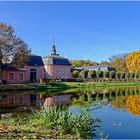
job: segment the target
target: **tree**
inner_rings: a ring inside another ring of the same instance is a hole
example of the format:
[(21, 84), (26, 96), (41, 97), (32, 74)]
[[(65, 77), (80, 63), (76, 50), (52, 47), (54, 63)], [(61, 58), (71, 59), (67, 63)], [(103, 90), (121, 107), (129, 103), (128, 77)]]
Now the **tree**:
[(136, 81), (139, 80), (139, 73), (136, 72), (134, 77), (136, 78), (134, 78)]
[(125, 77), (127, 80), (128, 82), (130, 79), (130, 73), (128, 71), (125, 76)]
[(111, 71), (110, 74), (110, 79), (112, 79), (116, 78), (116, 72), (115, 71)]
[(117, 72), (116, 75), (116, 79), (119, 80), (121, 79), (121, 72)]
[(140, 51), (136, 51), (132, 52), (126, 56), (126, 65), (128, 69), (129, 72), (140, 72)]
[(78, 78), (79, 76), (79, 71), (75, 70), (74, 70), (72, 74), (73, 79), (74, 78)]
[(126, 73), (124, 72), (119, 73), (121, 74), (120, 77), (121, 80), (125, 80), (125, 77)]
[(139, 75), (138, 79), (140, 82), (140, 72)]
[(28, 48), (27, 44), (20, 38), (15, 35), (14, 34), (14, 30), (12, 26), (1, 23), (0, 24), (0, 79), (2, 79), (2, 67), (4, 63), (12, 63), (12, 64), (17, 66), (19, 67), (23, 67), (26, 62), (28, 61), (30, 54), (31, 50), (29, 49)]
[(130, 74), (130, 79), (133, 80), (134, 80), (135, 76), (135, 74), (136, 73), (132, 72)]
[(95, 62), (93, 62), (89, 60), (71, 60), (70, 62), (72, 66), (72, 67), (76, 67), (87, 66), (96, 66), (98, 64)]
[(109, 78), (110, 74), (109, 71), (104, 71), (103, 74), (104, 79)]
[(82, 70), (79, 74), (80, 77), (85, 80), (87, 78), (88, 74), (88, 70)]
[(93, 79), (96, 78), (96, 71), (92, 70), (89, 70), (88, 73), (88, 77), (89, 79)]
[(126, 61), (125, 60), (126, 54), (120, 54), (118, 55), (114, 55), (109, 58), (110, 62), (110, 64), (113, 68), (114, 66), (116, 70), (122, 72), (127, 72), (128, 71), (126, 65)]
[(102, 62), (98, 65), (103, 66), (110, 66), (110, 62), (108, 61), (100, 61)]
[(103, 71), (99, 71), (101, 70), (97, 71), (96, 70), (96, 75), (98, 79), (103, 78)]

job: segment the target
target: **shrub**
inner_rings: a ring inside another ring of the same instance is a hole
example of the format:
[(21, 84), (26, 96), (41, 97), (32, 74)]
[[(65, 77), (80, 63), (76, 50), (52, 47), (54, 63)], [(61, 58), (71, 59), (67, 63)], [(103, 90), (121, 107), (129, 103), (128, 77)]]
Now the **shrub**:
[(116, 72), (115, 71), (111, 71), (110, 74), (110, 79), (112, 79), (116, 78)]
[(130, 72), (126, 73), (126, 76), (127, 82), (130, 78), (130, 73), (128, 73)]
[(133, 79), (135, 78), (135, 73), (131, 72), (130, 74), (130, 78)]
[(119, 80), (121, 79), (121, 72), (117, 72), (116, 75), (116, 79)]
[(79, 74), (80, 77), (85, 80), (87, 78), (88, 74), (88, 70), (82, 70)]
[(139, 78), (139, 73), (135, 73), (135, 80), (138, 80)]
[(74, 70), (72, 74), (73, 79), (74, 78), (78, 78), (79, 76), (79, 71), (75, 70)]
[(121, 72), (120, 74), (120, 78), (121, 80), (125, 80), (125, 77), (126, 73), (125, 72)]
[(96, 78), (96, 71), (92, 70), (89, 70), (88, 73), (88, 77), (89, 79), (93, 79)]
[(103, 71), (100, 71), (100, 70), (96, 72), (97, 78), (103, 78)]
[(43, 107), (43, 109), (38, 111), (38, 110), (33, 111), (33, 113), (34, 115), (29, 117), (29, 125), (31, 125), (35, 127), (40, 127), (48, 129), (55, 130), (56, 131), (58, 135), (70, 135), (75, 137), (76, 138), (90, 138), (94, 136), (96, 132), (97, 126), (98, 128), (100, 124), (100, 120), (96, 118), (93, 118), (91, 110), (88, 108), (83, 108), (78, 111), (78, 113), (75, 113), (70, 110), (67, 109), (66, 106), (60, 107), (53, 106), (45, 109)]
[(104, 78), (109, 78), (110, 74), (108, 71), (104, 71), (103, 74)]

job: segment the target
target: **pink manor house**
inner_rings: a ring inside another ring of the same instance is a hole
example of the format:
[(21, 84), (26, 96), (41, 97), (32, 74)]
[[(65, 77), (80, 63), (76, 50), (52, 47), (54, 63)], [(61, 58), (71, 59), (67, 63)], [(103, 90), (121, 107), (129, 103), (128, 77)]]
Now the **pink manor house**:
[(43, 58), (43, 60), (41, 56), (33, 55), (31, 55), (29, 60), (25, 67), (21, 69), (22, 68), (15, 68), (11, 66), (8, 64), (4, 65), (2, 71), (2, 80), (6, 81), (6, 83), (17, 83), (34, 82), (39, 82), (40, 79), (70, 79), (72, 75), (71, 72), (71, 66), (68, 59), (65, 58), (56, 53), (56, 49), (54, 44), (52, 47), (51, 53), (50, 55)]

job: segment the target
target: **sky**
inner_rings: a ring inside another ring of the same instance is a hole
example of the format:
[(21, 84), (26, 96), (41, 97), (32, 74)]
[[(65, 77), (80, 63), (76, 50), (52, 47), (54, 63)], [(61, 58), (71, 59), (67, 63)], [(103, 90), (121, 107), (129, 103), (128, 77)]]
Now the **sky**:
[(8, 2), (0, 2), (0, 22), (8, 24), (13, 26), (16, 35), (22, 38), (28, 45), (31, 49), (33, 54), (44, 56), (49, 55), (54, 39), (56, 44), (57, 53), (67, 58), (72, 59), (82, 59), (100, 62), (103, 60), (106, 61), (110, 56), (120, 54), (129, 53), (132, 51), (140, 50), (140, 2), (122, 2), (120, 1), (116, 2), (110, 1), (106, 2), (102, 1), (98, 2), (92, 1), (68, 1), (70, 2), (62, 1), (60, 2), (56, 1), (52, 2), (46, 1), (39, 2), (35, 1), (18, 2)]

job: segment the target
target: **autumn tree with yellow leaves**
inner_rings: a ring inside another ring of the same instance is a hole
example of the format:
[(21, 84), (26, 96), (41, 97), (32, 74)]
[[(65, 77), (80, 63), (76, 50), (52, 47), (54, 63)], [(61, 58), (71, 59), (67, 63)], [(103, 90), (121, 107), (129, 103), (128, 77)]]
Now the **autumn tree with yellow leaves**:
[(126, 56), (126, 65), (129, 72), (140, 72), (140, 51), (135, 51), (133, 52), (132, 52)]

